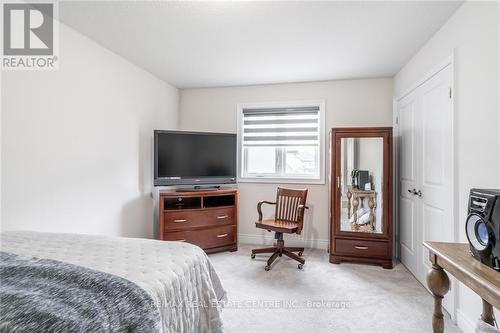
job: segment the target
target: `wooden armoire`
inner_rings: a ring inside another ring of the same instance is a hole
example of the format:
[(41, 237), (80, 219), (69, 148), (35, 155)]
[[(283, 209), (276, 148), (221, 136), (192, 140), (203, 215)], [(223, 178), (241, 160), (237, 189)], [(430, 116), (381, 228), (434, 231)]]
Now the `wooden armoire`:
[(393, 159), (392, 128), (388, 127), (378, 128), (333, 128), (330, 133), (330, 231), (330, 262), (338, 264), (344, 261), (369, 263), (378, 264), (389, 269), (393, 267), (392, 257), (393, 253)]

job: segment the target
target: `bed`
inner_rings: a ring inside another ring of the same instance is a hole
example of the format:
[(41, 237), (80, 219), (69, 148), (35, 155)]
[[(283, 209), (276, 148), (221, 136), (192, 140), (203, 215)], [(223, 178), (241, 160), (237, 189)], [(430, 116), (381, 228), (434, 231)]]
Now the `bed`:
[[(218, 277), (207, 256), (200, 248), (187, 243), (116, 237), (19, 231), (0, 233), (1, 248), (0, 287), (1, 295), (0, 316), (0, 332), (15, 329), (21, 332), (32, 325), (40, 325), (40, 321), (51, 325), (45, 329), (56, 331), (89, 331), (198, 332), (222, 332), (222, 324), (219, 304), (225, 299), (225, 292)], [(23, 312), (36, 312), (36, 316), (26, 316)]]

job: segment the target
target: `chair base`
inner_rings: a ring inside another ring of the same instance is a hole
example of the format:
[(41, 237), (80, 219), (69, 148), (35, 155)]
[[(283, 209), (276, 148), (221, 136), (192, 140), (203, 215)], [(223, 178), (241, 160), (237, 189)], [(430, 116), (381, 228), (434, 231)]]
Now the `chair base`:
[[(257, 249), (253, 249), (251, 256), (254, 259), (256, 254), (268, 253), (272, 253), (271, 257), (269, 258), (265, 267), (266, 271), (270, 270), (272, 264), (279, 255), (280, 258), (283, 254), (290, 258), (295, 260), (299, 263), (298, 268), (302, 269), (305, 263), (305, 259), (301, 257), (302, 253), (305, 249), (302, 247), (284, 247), (284, 240), (278, 238), (277, 242), (277, 246), (273, 247)], [(292, 252), (300, 252), (297, 254)]]

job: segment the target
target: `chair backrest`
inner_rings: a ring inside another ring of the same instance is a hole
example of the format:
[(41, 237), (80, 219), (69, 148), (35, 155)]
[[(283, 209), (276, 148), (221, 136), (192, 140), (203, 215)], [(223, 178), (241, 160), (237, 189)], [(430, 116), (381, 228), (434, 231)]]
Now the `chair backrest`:
[(300, 234), (303, 226), (304, 209), (299, 210), (299, 205), (306, 206), (306, 201), (308, 190), (306, 189), (292, 189), (282, 188), (278, 187), (277, 192), (276, 204), (275, 219), (278, 220), (290, 222), (294, 222), (298, 224), (297, 234)]

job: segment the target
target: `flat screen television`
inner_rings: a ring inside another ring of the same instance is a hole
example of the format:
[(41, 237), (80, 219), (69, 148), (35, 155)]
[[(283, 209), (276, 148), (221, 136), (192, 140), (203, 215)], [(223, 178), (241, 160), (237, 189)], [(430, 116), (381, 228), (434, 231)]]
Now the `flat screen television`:
[(236, 183), (237, 140), (236, 134), (197, 132), (154, 130), (154, 186), (190, 185), (215, 185)]

